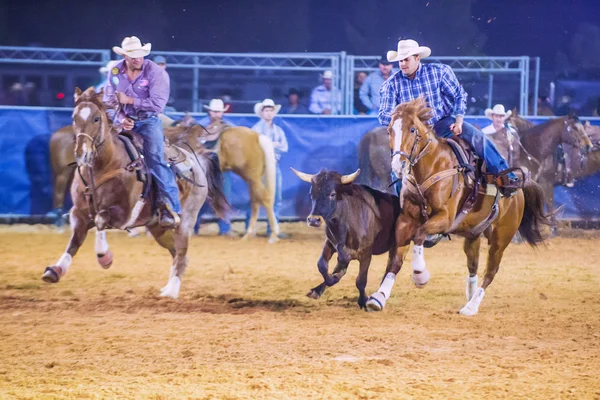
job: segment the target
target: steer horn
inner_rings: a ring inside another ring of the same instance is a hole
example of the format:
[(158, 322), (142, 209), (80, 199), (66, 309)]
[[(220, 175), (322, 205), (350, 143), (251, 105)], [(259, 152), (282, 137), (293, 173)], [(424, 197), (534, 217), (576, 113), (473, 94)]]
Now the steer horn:
[(302, 180), (306, 182), (311, 183), (312, 179), (315, 176), (310, 174), (304, 173), (294, 169), (295, 168), (290, 167), (290, 168), (295, 174), (297, 176)]
[(360, 168), (353, 173), (349, 175), (343, 175), (341, 178), (341, 183), (343, 184), (347, 184), (351, 183), (357, 178), (360, 173)]

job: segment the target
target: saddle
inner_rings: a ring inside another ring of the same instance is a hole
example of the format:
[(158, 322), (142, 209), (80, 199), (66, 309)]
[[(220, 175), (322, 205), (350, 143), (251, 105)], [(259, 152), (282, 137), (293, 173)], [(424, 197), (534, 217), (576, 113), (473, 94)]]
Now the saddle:
[[(118, 136), (119, 140), (123, 143), (131, 162), (125, 169), (136, 171), (137, 180), (144, 184), (142, 193), (142, 197), (147, 198), (149, 194), (149, 190), (151, 186), (151, 174), (143, 158), (143, 140), (141, 136), (134, 132), (121, 132)], [(173, 170), (177, 179), (182, 179), (199, 186), (193, 178), (192, 162), (180, 148), (172, 144), (165, 138), (164, 151), (164, 159), (169, 167)]]

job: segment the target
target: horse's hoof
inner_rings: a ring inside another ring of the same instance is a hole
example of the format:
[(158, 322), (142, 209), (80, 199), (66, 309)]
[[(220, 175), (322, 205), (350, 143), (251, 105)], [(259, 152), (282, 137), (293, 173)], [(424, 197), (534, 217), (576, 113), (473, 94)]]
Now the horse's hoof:
[(109, 250), (104, 254), (103, 255), (97, 254), (97, 259), (99, 263), (102, 268), (107, 269), (112, 265), (113, 260), (113, 256), (112, 252)]
[(366, 303), (366, 310), (369, 311), (382, 311), (385, 305), (386, 300), (385, 299), (383, 294), (379, 292), (370, 296)]
[(320, 298), (320, 294), (318, 294), (318, 292), (313, 289), (312, 289), (305, 295), (308, 297), (312, 299), (317, 300)]
[(431, 248), (441, 241), (444, 235), (440, 234), (434, 234), (432, 235), (427, 235), (427, 237), (423, 244), (424, 249), (425, 248)]
[(275, 235), (271, 235), (268, 241), (268, 243), (273, 244), (273, 243), (277, 243), (280, 239)]
[(430, 274), (428, 270), (424, 269), (421, 273), (417, 274), (416, 275), (413, 271), (412, 278), (414, 283), (417, 288), (424, 288), (427, 284), (428, 283), (430, 278)]
[(49, 283), (57, 283), (60, 279), (60, 275), (56, 270), (57, 267), (47, 267), (42, 277), (42, 281)]

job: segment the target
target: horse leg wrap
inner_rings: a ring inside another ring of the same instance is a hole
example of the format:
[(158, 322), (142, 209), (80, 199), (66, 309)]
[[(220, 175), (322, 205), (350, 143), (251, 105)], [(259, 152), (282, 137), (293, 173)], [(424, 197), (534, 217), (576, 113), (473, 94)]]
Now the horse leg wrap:
[(430, 278), (430, 273), (426, 268), (426, 264), (424, 258), (424, 249), (422, 245), (420, 246), (415, 245), (413, 248), (413, 258), (411, 264), (413, 271), (412, 278), (414, 283), (417, 288), (421, 288), (425, 286), (428, 282)]

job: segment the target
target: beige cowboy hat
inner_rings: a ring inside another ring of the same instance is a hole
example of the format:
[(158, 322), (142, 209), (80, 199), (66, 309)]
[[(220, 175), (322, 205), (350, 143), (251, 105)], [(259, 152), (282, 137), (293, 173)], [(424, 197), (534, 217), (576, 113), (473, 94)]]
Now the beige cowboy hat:
[(110, 60), (106, 65), (99, 68), (99, 72), (103, 74), (105, 74), (119, 61), (117, 60)]
[(268, 99), (265, 99), (261, 102), (255, 104), (254, 109), (255, 115), (256, 113), (259, 117), (260, 116), (262, 115), (260, 114), (264, 107), (273, 107), (275, 111), (275, 114), (277, 114), (281, 108), (281, 105), (276, 105), (272, 99)]
[(320, 76), (324, 79), (333, 79), (333, 72), (331, 70), (327, 70)]
[(134, 58), (144, 57), (150, 54), (151, 48), (151, 43), (147, 43), (142, 46), (140, 39), (135, 36), (124, 38), (122, 42), (121, 47), (115, 46), (112, 48), (115, 53), (119, 55), (125, 55)]
[(506, 111), (504, 106), (501, 104), (497, 104), (491, 109), (489, 108), (485, 110), (484, 114), (488, 119), (492, 119), (493, 114), (505, 116), (504, 117), (505, 120), (509, 118), (512, 114), (512, 111)]
[(387, 60), (390, 62), (394, 62), (402, 60), (410, 56), (418, 55), (422, 58), (430, 57), (431, 53), (431, 49), (429, 47), (421, 46), (414, 40), (409, 39), (407, 40), (401, 40), (398, 42), (397, 51), (391, 50), (387, 52)]
[(225, 106), (223, 100), (219, 99), (213, 99), (210, 101), (208, 106), (204, 105), (203, 107), (208, 110), (210, 111), (217, 112), (225, 112), (229, 109), (229, 105)]

